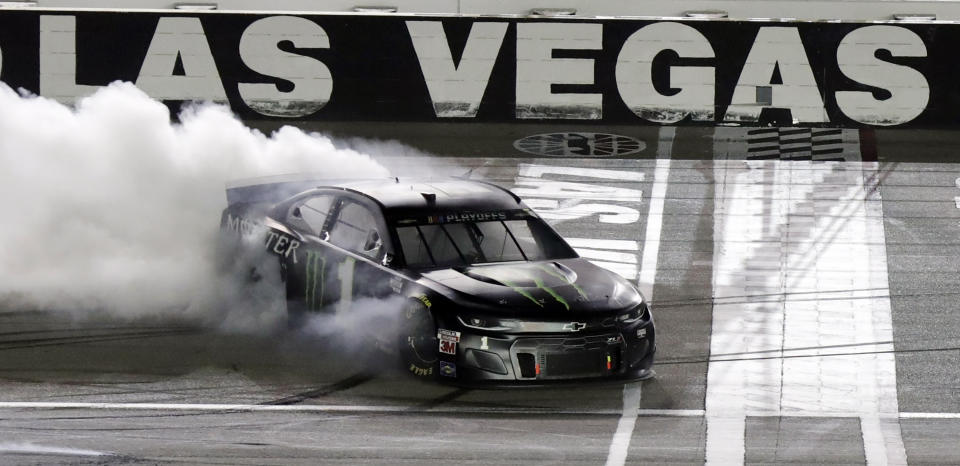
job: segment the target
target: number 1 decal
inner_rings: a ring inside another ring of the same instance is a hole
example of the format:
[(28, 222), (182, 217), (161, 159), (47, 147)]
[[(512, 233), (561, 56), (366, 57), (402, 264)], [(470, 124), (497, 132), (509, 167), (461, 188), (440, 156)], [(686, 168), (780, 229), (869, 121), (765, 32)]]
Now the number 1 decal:
[(337, 268), (337, 273), (340, 283), (340, 299), (337, 305), (336, 313), (343, 313), (348, 311), (352, 303), (353, 293), (353, 284), (355, 265), (356, 262), (354, 258), (348, 256)]

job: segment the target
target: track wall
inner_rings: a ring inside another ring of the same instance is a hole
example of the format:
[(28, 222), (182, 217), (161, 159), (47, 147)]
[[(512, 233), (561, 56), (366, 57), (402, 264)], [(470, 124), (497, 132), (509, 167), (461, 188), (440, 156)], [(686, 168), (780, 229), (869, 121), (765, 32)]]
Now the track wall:
[(853, 127), (952, 127), (960, 124), (960, 80), (954, 49), (960, 42), (960, 24), (895, 22), (888, 23), (773, 21), (493, 17), (144, 11), (0, 10), (0, 78), (12, 87), (69, 102), (115, 80), (132, 81), (149, 94), (177, 108), (185, 100), (225, 101), (245, 120), (310, 121), (386, 121), (515, 123), (532, 121), (608, 125), (677, 125), (758, 124)]

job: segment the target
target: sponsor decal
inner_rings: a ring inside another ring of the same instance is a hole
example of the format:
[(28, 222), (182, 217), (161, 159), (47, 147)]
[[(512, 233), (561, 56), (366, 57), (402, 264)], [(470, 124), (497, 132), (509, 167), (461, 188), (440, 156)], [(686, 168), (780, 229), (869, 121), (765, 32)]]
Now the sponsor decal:
[(236, 233), (244, 237), (254, 236), (260, 234), (264, 234), (264, 246), (267, 251), (276, 254), (285, 258), (290, 258), (294, 264), (298, 263), (297, 249), (301, 246), (300, 241), (281, 233), (269, 229), (261, 223), (228, 213), (221, 226), (222, 229)]
[(410, 364), (408, 370), (415, 375), (420, 376), (428, 376), (433, 374), (433, 367), (421, 367), (414, 364)]
[(307, 309), (313, 311), (320, 310), (324, 304), (328, 272), (333, 273), (340, 283), (339, 298), (336, 303), (335, 311), (339, 313), (349, 310), (353, 300), (353, 281), (355, 265), (355, 259), (348, 256), (342, 262), (331, 264), (333, 266), (328, 268), (328, 262), (322, 250), (309, 250), (306, 255), (307, 261), (305, 265), (304, 287), (304, 295)]
[(466, 222), (476, 222), (502, 220), (506, 220), (507, 216), (506, 212), (501, 211), (499, 212), (468, 212), (452, 213), (440, 218), (442, 218), (441, 222), (447, 223)]
[(292, 263), (297, 264), (298, 260), (296, 252), (301, 244), (299, 241), (283, 234), (272, 231), (268, 231), (265, 240), (265, 246), (267, 250), (285, 258), (292, 258)]
[(447, 377), (456, 377), (457, 373), (456, 366), (454, 363), (445, 361), (440, 361), (440, 374)]
[(580, 132), (568, 132), (531, 135), (515, 141), (513, 145), (519, 151), (539, 156), (562, 157), (609, 157), (633, 155), (640, 152), (646, 148), (646, 144), (642, 141), (631, 137), (604, 133)]
[(439, 351), (442, 353), (454, 355), (456, 354), (456, 348), (457, 344), (460, 340), (460, 332), (443, 329), (439, 329), (438, 333), (439, 343)]
[[(431, 308), (432, 304), (429, 298), (425, 295), (417, 295), (419, 296), (415, 296), (415, 298), (424, 304), (428, 309)], [(408, 318), (410, 317), (408, 314)]]
[(526, 298), (538, 306), (542, 308), (544, 304), (543, 300), (537, 300), (534, 296), (524, 289), (509, 281), (501, 279), (500, 281), (511, 288), (515, 292)]
[(534, 281), (538, 288), (543, 290), (553, 297), (556, 301), (564, 306), (566, 310), (570, 309), (569, 303), (560, 295), (553, 289), (549, 287), (544, 284), (543, 280), (536, 278)]
[(457, 343), (454, 341), (440, 339), (439, 344), (439, 351), (446, 354), (455, 355), (456, 353), (456, 349)]
[(522, 220), (536, 217), (536, 213), (528, 209), (515, 209), (517, 210), (482, 212), (467, 211), (437, 214), (416, 218), (406, 218), (394, 221), (397, 226), (417, 225), (431, 225), (455, 223), (495, 221), (518, 220)]
[(221, 228), (234, 232), (242, 236), (250, 236), (260, 232), (266, 228), (261, 223), (228, 213), (224, 223)]
[(438, 337), (440, 340), (449, 341), (456, 343), (460, 342), (460, 332), (444, 329), (438, 329)]
[(307, 258), (305, 280), (305, 298), (307, 309), (311, 311), (315, 311), (320, 309), (323, 303), (326, 262), (325, 256), (317, 251), (307, 251)]
[(561, 329), (565, 331), (576, 332), (585, 329), (587, 326), (587, 324), (582, 322), (571, 322), (563, 325)]
[(585, 300), (589, 299), (586, 293), (583, 288), (578, 285), (574, 282), (569, 280), (567, 276), (545, 265), (540, 265), (540, 268), (547, 274), (560, 279), (575, 289), (581, 299)]

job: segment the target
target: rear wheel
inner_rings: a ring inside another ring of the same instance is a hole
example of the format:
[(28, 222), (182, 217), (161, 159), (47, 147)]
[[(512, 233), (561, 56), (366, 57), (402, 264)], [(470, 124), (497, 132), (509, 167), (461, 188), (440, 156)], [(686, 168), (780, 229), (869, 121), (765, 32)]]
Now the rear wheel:
[(404, 307), (398, 340), (399, 353), (405, 368), (412, 374), (418, 377), (429, 378), (434, 376), (437, 369), (438, 359), (438, 342), (436, 324), (429, 308), (423, 303), (418, 300), (412, 300)]

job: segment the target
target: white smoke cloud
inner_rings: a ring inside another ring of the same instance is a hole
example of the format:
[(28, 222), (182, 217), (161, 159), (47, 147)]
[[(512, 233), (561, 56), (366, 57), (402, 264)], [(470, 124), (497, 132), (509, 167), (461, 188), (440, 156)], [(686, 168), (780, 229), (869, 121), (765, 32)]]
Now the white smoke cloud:
[[(269, 137), (246, 127), (224, 107), (204, 104), (187, 108), (180, 116), (180, 123), (173, 123), (167, 108), (128, 83), (115, 83), (80, 101), (74, 109), (41, 97), (19, 95), (0, 82), (0, 213), (3, 217), (0, 240), (0, 307), (12, 305), (69, 310), (107, 310), (113, 315), (137, 317), (150, 314), (203, 313), (218, 298), (236, 291), (217, 283), (213, 261), (226, 182), (238, 179), (301, 172), (319, 173), (332, 178), (389, 176), (388, 170), (369, 156), (350, 149), (337, 149), (330, 139), (286, 126)], [(276, 317), (276, 310), (265, 306), (260, 313), (245, 316), (251, 321), (236, 326), (256, 326)]]

